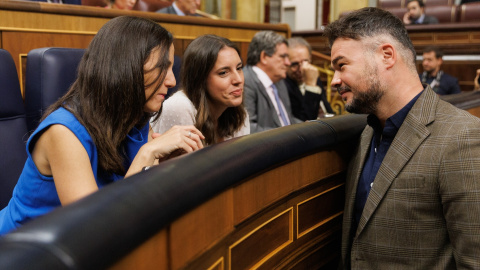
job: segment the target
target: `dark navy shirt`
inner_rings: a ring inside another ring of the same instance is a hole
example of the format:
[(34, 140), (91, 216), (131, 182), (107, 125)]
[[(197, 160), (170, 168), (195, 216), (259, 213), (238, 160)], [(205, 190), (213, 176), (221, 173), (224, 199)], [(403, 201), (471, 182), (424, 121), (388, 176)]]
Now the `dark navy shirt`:
[(362, 213), (369, 193), (374, 180), (378, 172), (380, 166), (393, 140), (409, 112), (417, 100), (421, 93), (415, 97), (406, 105), (402, 109), (386, 120), (383, 130), (379, 119), (374, 115), (369, 115), (367, 119), (367, 124), (373, 128), (374, 132), (363, 170), (359, 180), (357, 188), (354, 213), (355, 221), (353, 228), (355, 232)]

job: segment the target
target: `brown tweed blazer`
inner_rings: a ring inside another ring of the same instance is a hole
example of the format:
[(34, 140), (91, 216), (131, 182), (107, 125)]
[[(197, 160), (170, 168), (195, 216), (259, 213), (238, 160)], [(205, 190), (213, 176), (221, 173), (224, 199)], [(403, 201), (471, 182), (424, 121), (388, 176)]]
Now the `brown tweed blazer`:
[(343, 224), (342, 251), (342, 266), (347, 269), (480, 269), (480, 119), (441, 100), (428, 86), (416, 102), (404, 121), (392, 143), (380, 167), (367, 200), (356, 232), (351, 232), (357, 184), (373, 134), (373, 129), (367, 126), (362, 134), (357, 151), (349, 167), (346, 185), (346, 201)]

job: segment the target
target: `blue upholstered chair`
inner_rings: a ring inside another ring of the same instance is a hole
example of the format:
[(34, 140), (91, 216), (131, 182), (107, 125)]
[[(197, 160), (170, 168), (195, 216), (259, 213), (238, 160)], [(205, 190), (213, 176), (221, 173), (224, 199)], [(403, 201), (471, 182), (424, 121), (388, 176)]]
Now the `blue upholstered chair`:
[(0, 48), (0, 209), (5, 207), (12, 196), (12, 192), (15, 185), (22, 170), (27, 157), (25, 143), (28, 138), (25, 112), (21, 95), (20, 86), (15, 65), (10, 53)]
[(77, 71), (78, 65), (85, 51), (84, 49), (62, 48), (41, 48), (30, 51), (27, 56), (25, 91), (25, 106), (27, 117), (27, 122), (28, 130), (32, 131), (37, 127), (42, 116), (46, 109), (66, 93), (77, 77)]

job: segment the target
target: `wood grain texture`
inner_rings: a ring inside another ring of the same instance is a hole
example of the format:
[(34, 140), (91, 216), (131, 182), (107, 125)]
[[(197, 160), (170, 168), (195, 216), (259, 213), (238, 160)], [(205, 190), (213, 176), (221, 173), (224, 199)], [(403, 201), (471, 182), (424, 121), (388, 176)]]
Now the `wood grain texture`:
[[(234, 216), (235, 224), (239, 224), (249, 217), (261, 210), (265, 206), (287, 195), (300, 188), (308, 185), (322, 179), (338, 173), (345, 169), (345, 164), (342, 160), (341, 156), (335, 151), (326, 151), (293, 162), (261, 175), (250, 181), (245, 182), (234, 189)], [(315, 170), (309, 169), (316, 166)], [(329, 166), (321, 166), (327, 164)]]
[[(178, 16), (148, 12), (114, 10), (88, 6), (64, 5), (58, 5), (40, 2), (22, 1), (10, 1), (0, 1), (0, 47), (9, 51), (12, 55), (16, 65), (18, 75), (22, 71), (19, 60), (19, 54), (27, 54), (31, 49), (46, 47), (86, 48), (93, 37), (106, 22), (115, 17), (125, 15), (142, 17), (154, 20), (173, 33), (175, 40), (176, 54), (182, 56), (187, 45), (198, 36), (206, 34), (214, 34), (228, 38), (235, 42), (248, 45), (254, 34), (260, 30), (273, 30), (286, 37), (291, 33), (287, 24), (267, 24), (244, 22), (228, 20), (215, 20), (185, 16)], [(246, 60), (246, 52), (242, 46), (242, 59)]]
[(217, 196), (171, 224), (170, 229), (170, 241), (171, 263), (173, 269), (177, 269), (184, 265), (196, 256), (217, 242), (223, 237), (234, 230), (233, 221), (233, 199), (232, 191), (230, 190)]
[[(272, 169), (250, 179), (246, 179), (240, 186), (230, 188), (173, 222), (166, 230), (168, 234), (166, 251), (169, 269), (284, 269), (288, 268), (299, 269), (325, 269), (338, 262), (339, 242), (344, 196), (345, 162), (338, 153), (344, 150), (338, 151), (326, 151), (313, 154)], [(243, 208), (247, 200), (256, 200), (254, 210), (241, 220), (234, 220), (234, 212)], [(150, 250), (143, 255), (142, 250), (150, 248), (145, 243), (124, 259), (126, 263), (138, 261), (144, 256), (151, 256)], [(243, 194), (246, 200), (233, 199), (236, 188), (251, 182), (255, 188), (247, 190), (256, 194), (251, 198), (247, 192)], [(143, 267), (138, 266), (134, 269), (151, 269), (152, 265)], [(262, 194), (270, 199), (263, 200)]]
[(169, 260), (168, 256), (167, 247), (168, 234), (166, 228), (159, 233), (154, 236), (144, 243), (138, 248), (127, 256), (120, 260), (112, 267), (109, 269), (116, 270), (146, 269), (150, 269), (154, 265), (156, 270), (165, 270), (170, 269), (169, 264)]

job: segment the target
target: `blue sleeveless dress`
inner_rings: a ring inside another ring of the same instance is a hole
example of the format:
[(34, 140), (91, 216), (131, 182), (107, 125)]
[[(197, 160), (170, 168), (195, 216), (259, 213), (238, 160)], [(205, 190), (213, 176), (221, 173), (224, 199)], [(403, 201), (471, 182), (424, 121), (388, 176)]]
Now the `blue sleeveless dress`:
[[(40, 173), (33, 161), (31, 154), (34, 148), (35, 143), (44, 131), (54, 124), (60, 124), (65, 126), (71, 130), (81, 142), (88, 154), (95, 179), (99, 188), (123, 178), (123, 175), (109, 174), (101, 173), (98, 169), (98, 160), (96, 147), (92, 139), (84, 126), (78, 121), (74, 115), (64, 108), (60, 108), (53, 112), (41, 123), (28, 140), (26, 145), (28, 157), (23, 170), (16, 185), (13, 192), (13, 196), (6, 208), (0, 211), (0, 236), (20, 226), (26, 222), (34, 218), (52, 211), (56, 207), (61, 206), (52, 176), (45, 176)], [(124, 143), (125, 147), (125, 170), (127, 170), (142, 145), (144, 145), (148, 140), (149, 125), (147, 124), (140, 130), (134, 128), (130, 131)]]

